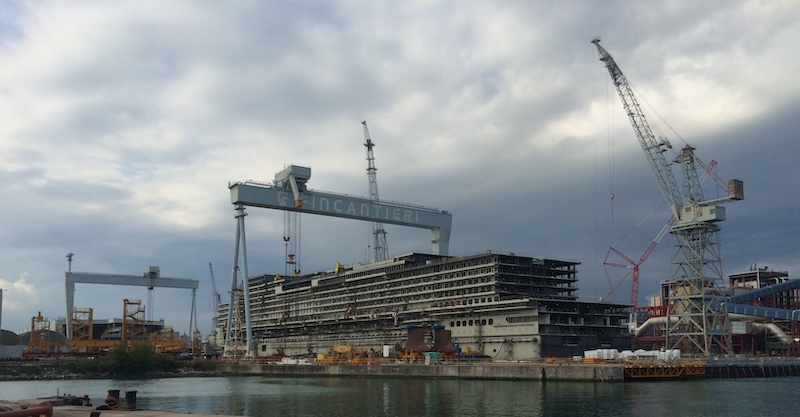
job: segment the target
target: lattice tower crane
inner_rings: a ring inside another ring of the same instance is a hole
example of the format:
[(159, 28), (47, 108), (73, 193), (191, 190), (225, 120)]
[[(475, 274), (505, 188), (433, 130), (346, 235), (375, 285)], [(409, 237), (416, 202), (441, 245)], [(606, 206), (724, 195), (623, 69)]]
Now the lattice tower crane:
[[(675, 222), (675, 217), (671, 216), (637, 261), (635, 261), (613, 246), (610, 247), (604, 262), (604, 266), (608, 266), (620, 268), (628, 268), (630, 265), (630, 272), (611, 289), (609, 295), (612, 295), (616, 289), (628, 275), (631, 275), (631, 293), (630, 304), (636, 307), (638, 303), (640, 267), (654, 250)], [(703, 165), (704, 172), (700, 179), (701, 183), (707, 175), (713, 175), (712, 169), (716, 166), (717, 162), (713, 160), (707, 166)], [(622, 264), (608, 261), (610, 253), (614, 253), (626, 261), (629, 265)], [(715, 177), (715, 180), (719, 181), (719, 179)], [(608, 276), (607, 268), (606, 272)]]
[[(632, 87), (610, 54), (599, 45), (600, 39), (593, 39), (601, 60), (605, 63), (642, 149), (676, 221), (670, 231), (676, 238), (677, 250), (671, 261), (668, 301), (674, 308), (667, 310), (666, 347), (680, 349), (685, 352), (707, 355), (722, 353), (732, 353), (730, 331), (724, 314), (711, 308), (710, 304), (724, 295), (721, 259), (718, 247), (719, 222), (725, 220), (725, 209), (719, 204), (743, 199), (743, 183), (738, 180), (730, 180), (727, 185), (727, 197), (705, 200), (697, 167), (700, 163), (695, 159), (693, 146), (685, 146), (674, 161), (682, 167), (683, 188), (679, 188), (672, 171), (672, 166), (664, 154), (673, 147), (663, 134), (656, 137), (634, 95)], [(678, 316), (674, 321), (670, 315)]]
[[(377, 172), (375, 165), (373, 150), (374, 144), (371, 139), (366, 121), (362, 121), (364, 133), (364, 145), (366, 148), (368, 165), (367, 170), (369, 185), (370, 199), (373, 201), (379, 201), (378, 189), (376, 176)], [(382, 222), (371, 222), (371, 228), (373, 243), (374, 262), (388, 260), (388, 250), (386, 236), (387, 233)]]
[(209, 262), (209, 269), (212, 287), (212, 298), (213, 318), (212, 333), (218, 325), (218, 314), (219, 306), (221, 302), (221, 297), (218, 291), (213, 270), (212, 264), (213, 263)]

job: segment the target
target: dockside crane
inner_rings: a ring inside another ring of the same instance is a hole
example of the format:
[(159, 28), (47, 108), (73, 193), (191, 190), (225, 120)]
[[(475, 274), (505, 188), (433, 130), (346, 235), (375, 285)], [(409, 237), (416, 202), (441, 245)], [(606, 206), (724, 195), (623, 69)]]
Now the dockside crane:
[(221, 302), (221, 297), (218, 291), (214, 274), (213, 268), (211, 262), (209, 262), (209, 269), (212, 287), (212, 301), (213, 315), (212, 334), (218, 325), (218, 314), (219, 306)]
[[(616, 289), (629, 274), (632, 277), (631, 282), (631, 299), (630, 304), (636, 307), (638, 303), (640, 267), (654, 250), (675, 222), (675, 217), (671, 216), (640, 257), (638, 261), (634, 261), (612, 245), (610, 248), (603, 263), (606, 267), (628, 268), (630, 266), (630, 272), (612, 288), (609, 295), (612, 295)], [(719, 185), (721, 180), (713, 174), (713, 169), (717, 163), (714, 159), (708, 165), (704, 164), (698, 160), (705, 171), (699, 180), (701, 184), (707, 175), (713, 176)], [(614, 253), (626, 261), (629, 265), (621, 264), (608, 261), (610, 253)], [(607, 268), (606, 272), (608, 276)]]
[[(667, 233), (674, 222), (674, 217), (671, 217), (669, 220), (652, 241), (640, 257), (638, 261), (635, 261), (613, 246), (610, 247), (603, 264), (608, 267), (627, 268), (630, 266), (630, 272), (623, 279), (631, 274), (631, 293), (630, 304), (636, 308), (638, 301), (639, 287), (640, 267), (653, 251), (658, 244)], [(626, 261), (629, 265), (612, 262), (608, 260), (610, 253), (614, 253)], [(611, 291), (612, 295), (616, 288), (622, 281), (622, 279)]]
[[(373, 150), (374, 144), (371, 139), (366, 120), (362, 121), (364, 136), (364, 145), (366, 148), (368, 165), (367, 170), (369, 184), (370, 198), (373, 201), (379, 201), (377, 181), (377, 170), (375, 163)], [(373, 245), (374, 261), (382, 261), (388, 259), (388, 250), (386, 237), (387, 233), (382, 222), (372, 222), (371, 225)]]
[[(668, 301), (674, 307), (667, 310), (666, 347), (680, 349), (686, 352), (707, 355), (732, 352), (729, 326), (726, 322), (726, 316), (712, 307), (724, 294), (724, 290), (718, 239), (720, 229), (719, 222), (725, 220), (725, 208), (720, 204), (743, 199), (743, 183), (739, 180), (730, 180), (727, 184), (727, 196), (720, 198), (705, 200), (697, 167), (702, 165), (694, 155), (695, 148), (686, 145), (672, 162), (666, 158), (666, 153), (672, 149), (670, 141), (663, 135), (655, 135), (634, 95), (632, 87), (612, 57), (599, 43), (599, 38), (591, 41), (596, 46), (601, 60), (605, 63), (636, 136), (661, 190), (677, 222), (669, 230), (676, 238), (677, 250), (671, 261)], [(679, 188), (672, 170), (673, 162), (681, 166), (683, 187)], [(677, 320), (671, 321), (670, 314), (677, 315)]]

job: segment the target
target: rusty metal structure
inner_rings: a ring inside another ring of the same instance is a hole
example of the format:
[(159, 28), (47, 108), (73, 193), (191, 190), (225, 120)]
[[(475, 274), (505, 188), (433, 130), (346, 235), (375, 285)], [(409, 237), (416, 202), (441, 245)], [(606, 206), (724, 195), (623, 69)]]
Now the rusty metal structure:
[(55, 354), (60, 354), (63, 343), (54, 339), (54, 333), (50, 329), (50, 320), (42, 316), (40, 311), (36, 316), (31, 318), (31, 328), (29, 341), (25, 353), (26, 356), (47, 356)]
[[(75, 284), (92, 284), (136, 286), (152, 288), (167, 288), (190, 289), (192, 293), (191, 310), (189, 319), (190, 323), (190, 329), (194, 330), (197, 326), (196, 311), (196, 292), (199, 286), (199, 281), (179, 278), (169, 278), (161, 276), (159, 267), (155, 266), (145, 267), (144, 274), (140, 276), (73, 272), (65, 272), (66, 301), (67, 309), (67, 339), (72, 340), (73, 336), (72, 316), (74, 307)], [(136, 318), (130, 317), (131, 323), (139, 319), (137, 314)], [(144, 322), (143, 314), (140, 321)]]
[(146, 331), (145, 328), (145, 308), (142, 304), (142, 300), (131, 300), (125, 299), (124, 302), (123, 313), (122, 336), (122, 342), (127, 343), (133, 340), (140, 340), (145, 338)]

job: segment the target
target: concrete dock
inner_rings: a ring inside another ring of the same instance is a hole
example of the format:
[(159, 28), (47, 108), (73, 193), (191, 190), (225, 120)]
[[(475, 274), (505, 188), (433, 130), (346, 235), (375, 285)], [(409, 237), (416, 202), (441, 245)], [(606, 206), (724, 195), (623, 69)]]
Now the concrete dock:
[(599, 382), (624, 381), (624, 370), (621, 364), (584, 364), (579, 362), (563, 361), (555, 363), (496, 362), (486, 363), (426, 365), (422, 364), (393, 363), (366, 365), (329, 365), (307, 364), (301, 365), (240, 363), (236, 364), (220, 364), (218, 370), (229, 375), (250, 375), (334, 377), (421, 378), (440, 378), (504, 380), (576, 381)]
[[(98, 417), (182, 417), (186, 416), (197, 417), (219, 417), (222, 415), (202, 414), (198, 414), (194, 413), (190, 414), (165, 411), (151, 410), (95, 410), (99, 413)], [(89, 417), (93, 411), (91, 407), (73, 406), (54, 406), (53, 417)]]
[[(123, 409), (109, 410), (96, 410), (91, 407), (86, 406), (66, 405), (57, 405), (53, 407), (52, 417), (148, 417), (235, 417), (215, 414), (182, 413), (166, 411), (152, 410), (127, 410)], [(30, 404), (31, 408), (37, 407), (37, 404)], [(16, 407), (19, 404), (8, 404)]]

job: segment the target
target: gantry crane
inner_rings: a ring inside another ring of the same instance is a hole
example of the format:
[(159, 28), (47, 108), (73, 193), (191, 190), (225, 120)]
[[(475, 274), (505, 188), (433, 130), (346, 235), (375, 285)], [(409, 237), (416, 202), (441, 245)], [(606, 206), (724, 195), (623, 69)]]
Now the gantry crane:
[[(667, 310), (666, 347), (680, 349), (686, 352), (707, 355), (732, 352), (730, 331), (724, 314), (711, 307), (714, 302), (719, 300), (724, 294), (721, 260), (718, 245), (719, 222), (725, 220), (723, 203), (743, 199), (743, 183), (739, 180), (730, 180), (727, 184), (727, 193), (725, 197), (708, 200), (704, 198), (697, 167), (702, 165), (694, 155), (695, 147), (685, 146), (674, 161), (682, 167), (683, 188), (679, 188), (672, 171), (672, 164), (665, 155), (673, 147), (664, 135), (655, 135), (633, 93), (633, 89), (612, 57), (599, 43), (600, 39), (593, 39), (601, 60), (605, 63), (634, 131), (676, 221), (669, 231), (676, 237), (677, 250), (671, 261), (668, 301), (673, 308)], [(670, 314), (676, 315), (678, 320), (671, 320)]]
[[(369, 183), (370, 199), (373, 201), (379, 201), (376, 173), (378, 169), (375, 167), (373, 150), (374, 144), (371, 140), (366, 120), (362, 122), (364, 133), (364, 145), (367, 151), (367, 158), (368, 164), (367, 171)], [(388, 250), (386, 238), (386, 231), (382, 222), (372, 222), (373, 247), (374, 255), (374, 261), (382, 261), (388, 259)]]

